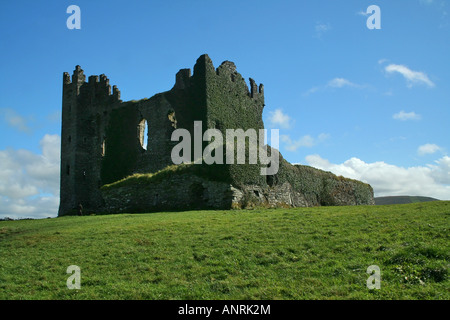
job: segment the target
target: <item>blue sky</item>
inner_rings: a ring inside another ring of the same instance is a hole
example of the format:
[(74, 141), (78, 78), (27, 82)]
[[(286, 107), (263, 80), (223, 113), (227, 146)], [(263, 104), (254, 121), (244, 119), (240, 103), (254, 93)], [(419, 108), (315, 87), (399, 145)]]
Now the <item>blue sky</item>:
[[(280, 128), (282, 155), (290, 162), (310, 165), (371, 183), (377, 196), (392, 195), (424, 195), (450, 201), (450, 167), (448, 127), (450, 120), (450, 2), (445, 0), (253, 1), (74, 1), (10, 1), (0, 3), (1, 78), (0, 84), (0, 217), (37, 217), (56, 216), (59, 198), (59, 140), (61, 121), (62, 72), (71, 72), (78, 63), (88, 75), (105, 73), (121, 91), (123, 100), (140, 99), (169, 89), (173, 86), (176, 72), (182, 68), (191, 68), (202, 53), (208, 53), (217, 68), (223, 60), (232, 60), (245, 79), (251, 77), (265, 86), (266, 107), (263, 116), (267, 128)], [(70, 30), (66, 27), (67, 7), (74, 4), (81, 8), (81, 30)], [(381, 30), (369, 30), (366, 25), (367, 15), (366, 10), (372, 4), (381, 8)]]

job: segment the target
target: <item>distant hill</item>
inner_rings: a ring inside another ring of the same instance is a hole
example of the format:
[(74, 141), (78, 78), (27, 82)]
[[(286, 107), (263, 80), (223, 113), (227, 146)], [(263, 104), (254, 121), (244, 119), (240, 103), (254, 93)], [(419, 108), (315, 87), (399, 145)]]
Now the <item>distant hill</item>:
[(376, 197), (374, 198), (376, 206), (377, 205), (382, 205), (401, 204), (416, 203), (421, 202), (440, 201), (437, 199), (429, 197), (415, 196), (389, 196), (387, 197)]

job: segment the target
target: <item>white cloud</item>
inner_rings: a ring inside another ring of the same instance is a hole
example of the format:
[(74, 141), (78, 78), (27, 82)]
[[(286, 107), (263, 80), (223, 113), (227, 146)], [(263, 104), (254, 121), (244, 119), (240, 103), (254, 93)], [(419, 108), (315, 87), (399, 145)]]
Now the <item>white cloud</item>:
[(423, 155), (432, 154), (438, 151), (442, 150), (442, 148), (435, 144), (427, 144), (419, 146), (417, 151), (419, 155)]
[(317, 155), (310, 155), (306, 157), (307, 164), (320, 169), (333, 172), (334, 174), (363, 181), (370, 184), (374, 189), (375, 196), (394, 196), (398, 195), (425, 196), (433, 197), (442, 200), (450, 200), (450, 157), (446, 156), (438, 160), (432, 165), (404, 168), (382, 162), (367, 163), (359, 159), (354, 157), (341, 164), (333, 164)]
[(408, 87), (412, 87), (415, 84), (423, 84), (428, 86), (429, 87), (434, 87), (435, 85), (428, 77), (425, 73), (416, 71), (414, 71), (403, 65), (390, 64), (384, 68), (387, 73), (399, 73), (407, 80), (408, 86)]
[(284, 143), (286, 150), (291, 151), (293, 152), (302, 147), (312, 147), (325, 140), (329, 138), (329, 134), (322, 133), (316, 138), (314, 138), (309, 135), (306, 135), (302, 137), (297, 140), (292, 140), (289, 135), (280, 135), (280, 140)]
[(10, 108), (2, 108), (4, 109), (0, 109), (0, 113), (4, 118), (7, 124), (12, 127), (22, 132), (29, 133), (31, 132), (31, 128), (28, 126), (26, 118), (25, 118), (21, 116), (14, 110)]
[(421, 119), (421, 115), (417, 114), (414, 112), (406, 112), (402, 110), (402, 111), (393, 115), (393, 119), (402, 121), (413, 120), (419, 120)]
[(59, 200), (60, 147), (60, 137), (57, 135), (47, 135), (40, 140), (41, 154), (36, 154), (30, 151), (21, 149), (17, 150), (12, 149), (0, 150), (0, 217), (23, 218), (27, 217), (36, 218), (40, 218), (57, 215)]
[(337, 88), (341, 88), (346, 86), (351, 87), (358, 87), (359, 85), (353, 83), (346, 79), (342, 78), (333, 78), (335, 79), (330, 80), (327, 85), (328, 87)]
[(320, 87), (313, 87), (311, 88), (307, 91), (303, 93), (303, 96), (307, 96), (311, 94), (315, 93), (320, 90)]
[(338, 89), (346, 87), (361, 89), (367, 87), (366, 85), (362, 85), (354, 83), (344, 78), (338, 77), (335, 78), (327, 82), (327, 84), (323, 86), (319, 86), (313, 87), (304, 93), (302, 95), (306, 96), (310, 94), (318, 92), (318, 91), (330, 88), (334, 89)]
[(296, 151), (298, 148), (303, 147), (312, 147), (314, 144), (314, 140), (310, 135), (306, 135), (297, 140), (293, 141), (288, 135), (281, 135), (280, 137), (281, 141), (285, 144), (285, 148), (289, 151)]
[(270, 114), (268, 119), (271, 127), (278, 127), (282, 128), (287, 129), (291, 126), (292, 119), (287, 115), (283, 113), (281, 109), (277, 109), (273, 112), (268, 113)]
[(317, 22), (315, 26), (315, 37), (317, 38), (321, 38), (324, 33), (328, 32), (331, 28), (332, 27), (328, 24), (325, 24)]
[(444, 156), (444, 157), (436, 161), (437, 165), (429, 165), (429, 169), (431, 167), (433, 176), (436, 181), (441, 183), (444, 184), (450, 184), (450, 157), (448, 156)]

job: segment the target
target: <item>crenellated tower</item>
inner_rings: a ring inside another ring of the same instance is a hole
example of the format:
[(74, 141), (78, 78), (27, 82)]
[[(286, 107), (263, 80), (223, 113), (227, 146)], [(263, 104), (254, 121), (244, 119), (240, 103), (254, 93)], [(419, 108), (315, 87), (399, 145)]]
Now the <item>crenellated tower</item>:
[(101, 181), (100, 175), (102, 158), (105, 152), (105, 135), (107, 114), (120, 103), (120, 92), (115, 85), (112, 94), (108, 79), (105, 75), (95, 76), (90, 76), (87, 83), (83, 70), (78, 64), (72, 74), (72, 80), (68, 73), (64, 72), (63, 79), (62, 116), (61, 149), (60, 203), (59, 215), (75, 212), (80, 204), (89, 211), (102, 206), (100, 191)]

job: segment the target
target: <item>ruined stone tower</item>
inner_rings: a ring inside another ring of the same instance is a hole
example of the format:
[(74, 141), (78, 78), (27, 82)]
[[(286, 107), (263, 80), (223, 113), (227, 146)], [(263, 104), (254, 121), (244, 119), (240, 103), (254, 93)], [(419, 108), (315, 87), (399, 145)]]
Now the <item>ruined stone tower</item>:
[[(171, 90), (157, 94), (148, 99), (125, 101), (120, 100), (120, 92), (116, 86), (111, 87), (105, 75), (85, 77), (81, 66), (76, 66), (71, 79), (68, 73), (63, 74), (61, 153), (61, 186), (59, 215), (75, 214), (80, 203), (86, 212), (125, 212), (188, 208), (192, 207), (219, 208), (243, 207), (250, 199), (253, 203), (271, 206), (300, 206), (346, 204), (373, 204), (373, 192), (371, 187), (356, 181), (342, 178), (308, 167), (294, 166), (282, 159), (278, 175), (264, 177), (259, 174), (260, 165), (232, 165), (219, 168), (224, 172), (225, 179), (208, 178), (189, 173), (179, 176), (170, 177), (142, 188), (127, 186), (128, 190), (100, 188), (136, 173), (154, 173), (172, 165), (171, 150), (177, 142), (171, 141), (172, 132), (177, 128), (184, 128), (194, 135), (194, 121), (201, 121), (205, 130), (215, 128), (223, 132), (227, 129), (263, 129), (264, 87), (250, 78), (250, 89), (244, 79), (236, 70), (234, 63), (225, 60), (216, 70), (207, 54), (197, 59), (192, 76), (190, 69), (182, 69), (176, 74), (175, 84)], [(147, 146), (144, 137), (145, 127), (148, 131)]]

